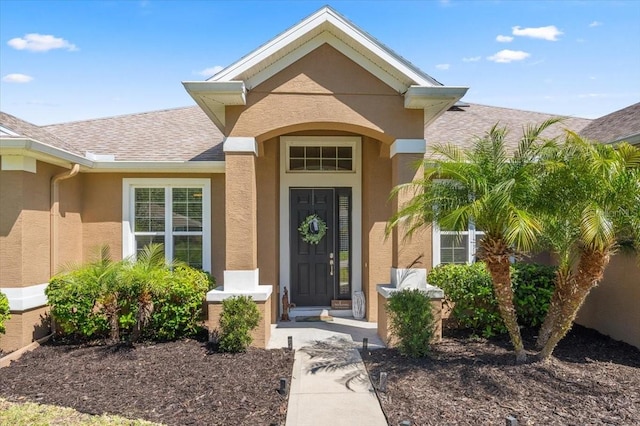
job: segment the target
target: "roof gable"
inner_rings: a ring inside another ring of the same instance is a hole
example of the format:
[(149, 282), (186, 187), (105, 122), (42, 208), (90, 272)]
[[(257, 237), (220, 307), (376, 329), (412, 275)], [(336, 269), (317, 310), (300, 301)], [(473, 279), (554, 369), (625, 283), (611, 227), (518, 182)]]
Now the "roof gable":
[(403, 94), (411, 85), (428, 86), (441, 86), (441, 84), (349, 21), (329, 6), (325, 6), (301, 22), (219, 72), (206, 81), (219, 82), (244, 81), (246, 89), (249, 90), (261, 83), (325, 43), (330, 45), (377, 77), (398, 92)]

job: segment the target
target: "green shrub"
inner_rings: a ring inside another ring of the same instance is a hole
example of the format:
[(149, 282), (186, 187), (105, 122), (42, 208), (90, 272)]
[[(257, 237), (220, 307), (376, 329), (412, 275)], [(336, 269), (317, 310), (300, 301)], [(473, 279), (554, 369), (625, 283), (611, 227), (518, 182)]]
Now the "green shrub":
[(164, 262), (164, 251), (161, 245), (152, 245), (144, 249), (138, 261), (113, 262), (109, 260), (108, 249), (102, 248), (99, 260), (79, 267), (53, 278), (46, 291), (51, 307), (51, 313), (58, 327), (58, 332), (77, 338), (103, 338), (107, 333), (112, 341), (127, 340), (136, 341), (142, 336), (156, 340), (171, 340), (191, 335), (197, 331), (206, 292), (213, 286), (210, 275), (184, 265), (176, 266), (173, 271)]
[(547, 312), (550, 300), (554, 290), (554, 283), (556, 268), (551, 266), (527, 263), (515, 263), (510, 270), (515, 292), (515, 297), (514, 301), (520, 325), (528, 327), (537, 326), (542, 323)]
[[(507, 332), (499, 313), (490, 275), (484, 263), (479, 262), (471, 265), (455, 265), (451, 264), (438, 266), (431, 271), (428, 277), (428, 282), (444, 290), (446, 298), (454, 304), (452, 316), (459, 326), (487, 337)], [(515, 263), (511, 269), (512, 284), (514, 291), (514, 302), (520, 326), (537, 326), (543, 321), (553, 289), (553, 283), (555, 268), (537, 264)]]
[(390, 324), (390, 329), (393, 334), (398, 340), (398, 349), (403, 354), (412, 357), (421, 357), (428, 354), (430, 347), (430, 343), (434, 333), (434, 321), (430, 298), (423, 292), (419, 290), (407, 290), (409, 289), (394, 293), (388, 300), (387, 309), (389, 314)]
[(149, 326), (151, 337), (155, 340), (172, 340), (180, 337), (194, 335), (199, 329), (199, 323), (202, 313), (203, 301), (207, 291), (211, 288), (212, 284), (210, 275), (189, 267), (184, 266), (175, 268), (173, 272), (167, 276), (164, 285), (155, 287), (152, 296), (154, 307)]
[(258, 326), (260, 318), (260, 314), (256, 305), (250, 296), (239, 296), (224, 300), (222, 304), (222, 312), (220, 316), (220, 326), (221, 330), (219, 344), (221, 350), (227, 352), (242, 352), (246, 350), (252, 342), (251, 331)]
[(0, 334), (4, 334), (6, 331), (5, 326), (5, 322), (10, 319), (10, 311), (8, 299), (4, 293), (0, 292)]
[(74, 271), (66, 274), (56, 276), (52, 278), (49, 285), (45, 291), (51, 308), (51, 314), (54, 319), (58, 333), (79, 337), (88, 338), (106, 333), (108, 329), (108, 322), (106, 317), (97, 306), (97, 300), (100, 294), (100, 289), (94, 280), (87, 280), (85, 274), (81, 271)]
[(468, 329), (475, 333), (479, 333), (486, 337), (506, 332), (503, 322), (499, 313), (497, 303), (493, 291), (491, 278), (484, 263), (479, 262), (469, 265), (447, 264), (436, 266), (429, 274), (427, 279), (429, 284), (439, 287), (444, 291), (446, 299), (454, 304), (452, 317), (461, 328)]

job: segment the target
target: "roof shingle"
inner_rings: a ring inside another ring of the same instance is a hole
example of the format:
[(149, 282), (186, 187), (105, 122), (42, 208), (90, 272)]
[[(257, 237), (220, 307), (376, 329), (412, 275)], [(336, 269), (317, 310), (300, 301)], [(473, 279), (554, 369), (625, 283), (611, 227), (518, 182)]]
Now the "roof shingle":
[(224, 161), (224, 154), (222, 148), (223, 135), (198, 106), (164, 110), (105, 118), (44, 126), (45, 129), (75, 146), (82, 153), (89, 152), (100, 155), (114, 155), (116, 161)]
[(605, 143), (617, 142), (640, 134), (640, 102), (594, 120), (579, 133), (587, 138)]

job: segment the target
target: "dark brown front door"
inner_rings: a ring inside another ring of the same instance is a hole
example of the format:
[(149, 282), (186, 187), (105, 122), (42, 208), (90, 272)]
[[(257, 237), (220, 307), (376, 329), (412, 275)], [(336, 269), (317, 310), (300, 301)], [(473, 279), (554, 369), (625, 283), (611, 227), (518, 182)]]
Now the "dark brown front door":
[[(290, 189), (290, 196), (291, 284), (291, 301), (299, 306), (329, 306), (334, 296), (335, 281), (336, 277), (334, 253), (335, 241), (335, 216), (334, 212), (335, 190), (331, 188), (311, 189)], [(327, 233), (318, 244), (309, 244), (303, 240), (298, 229), (300, 225), (308, 216), (316, 213), (327, 225)]]

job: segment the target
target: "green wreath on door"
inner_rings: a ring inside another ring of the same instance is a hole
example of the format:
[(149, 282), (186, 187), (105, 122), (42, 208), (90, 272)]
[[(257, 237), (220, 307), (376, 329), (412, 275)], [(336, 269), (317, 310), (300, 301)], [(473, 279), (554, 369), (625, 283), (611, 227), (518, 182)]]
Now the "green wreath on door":
[(298, 230), (303, 241), (309, 244), (317, 245), (322, 239), (326, 234), (327, 228), (326, 222), (316, 214), (311, 214), (304, 219), (299, 225)]

